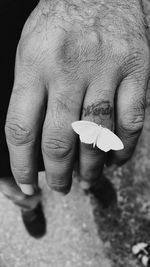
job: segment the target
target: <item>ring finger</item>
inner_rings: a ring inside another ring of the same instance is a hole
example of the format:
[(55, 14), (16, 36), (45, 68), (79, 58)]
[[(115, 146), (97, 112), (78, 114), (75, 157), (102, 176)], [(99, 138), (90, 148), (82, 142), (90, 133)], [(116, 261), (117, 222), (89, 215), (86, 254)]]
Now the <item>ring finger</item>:
[[(101, 77), (100, 80), (93, 83), (89, 86), (84, 102), (82, 116), (81, 120), (86, 120), (95, 122), (97, 124), (107, 128), (112, 129), (113, 127), (113, 108), (114, 96), (116, 85), (111, 79), (109, 80)], [(86, 181), (86, 185), (92, 186), (100, 177), (105, 161), (106, 153), (96, 147), (94, 148), (90, 145), (81, 142), (80, 147), (79, 172), (82, 181)]]

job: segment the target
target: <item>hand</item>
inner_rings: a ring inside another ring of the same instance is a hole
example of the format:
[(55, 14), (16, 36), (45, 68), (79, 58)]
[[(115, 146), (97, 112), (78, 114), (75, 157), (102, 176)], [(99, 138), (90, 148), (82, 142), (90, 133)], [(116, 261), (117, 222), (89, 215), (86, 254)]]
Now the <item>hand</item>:
[(49, 1), (41, 0), (25, 24), (17, 51), (14, 85), (8, 111), (6, 123), (6, 135), (10, 156), (11, 166), (14, 177), (25, 193), (33, 194), (33, 187), (37, 182), (38, 169), (37, 162), (39, 148), (41, 144), (48, 185), (59, 192), (66, 193), (71, 189), (72, 173), (76, 156), (79, 163), (79, 172), (82, 178), (92, 183), (99, 177), (106, 159), (105, 153), (89, 145), (81, 144), (77, 147), (77, 136), (71, 128), (71, 123), (80, 119), (92, 121), (114, 130), (123, 142), (126, 149), (111, 153), (112, 160), (118, 164), (122, 164), (131, 157), (144, 123), (145, 98), (149, 72), (149, 51), (142, 11), (140, 1), (127, 1), (110, 0), (102, 1), (98, 0), (93, 2), (80, 0), (75, 5), (72, 1)]

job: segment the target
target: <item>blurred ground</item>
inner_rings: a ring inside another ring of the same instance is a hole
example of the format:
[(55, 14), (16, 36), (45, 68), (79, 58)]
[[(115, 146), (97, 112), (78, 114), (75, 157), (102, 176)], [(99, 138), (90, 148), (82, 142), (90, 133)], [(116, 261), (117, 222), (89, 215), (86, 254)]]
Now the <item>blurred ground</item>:
[[(41, 173), (41, 186), (43, 189), (43, 203), (47, 221), (47, 235), (42, 239), (37, 241), (27, 235), (22, 222), (19, 209), (1, 195), (0, 196), (0, 221), (1, 225), (0, 230), (0, 267), (89, 267), (136, 267), (141, 266), (132, 255), (131, 250), (132, 245), (139, 241), (150, 241), (150, 90), (149, 88), (147, 98), (146, 120), (142, 135), (134, 155), (131, 161), (123, 167), (116, 169), (113, 168), (105, 169), (105, 176), (113, 183), (114, 190), (110, 187), (103, 185), (101, 189), (101, 193), (105, 208), (97, 202), (97, 200), (91, 195), (84, 195), (75, 180), (71, 194), (64, 198), (60, 197), (56, 194), (48, 191), (44, 185), (44, 175)], [(145, 10), (150, 25), (150, 1), (144, 0)], [(117, 202), (113, 202), (110, 206), (106, 202), (106, 195), (110, 199), (116, 195)]]
[(45, 237), (40, 240), (36, 240), (31, 237), (29, 237), (24, 228), (20, 214), (19, 209), (1, 195), (0, 196), (0, 220), (1, 224), (0, 231), (0, 267), (77, 267), (103, 267), (101, 266), (109, 267), (111, 266), (108, 260), (104, 257), (103, 245), (97, 234), (97, 229), (94, 222), (92, 210), (89, 197), (83, 195), (76, 182), (74, 184), (71, 194), (64, 198), (55, 193), (48, 191), (44, 185), (44, 173), (40, 175), (41, 186), (43, 189), (43, 204), (47, 222), (47, 233)]

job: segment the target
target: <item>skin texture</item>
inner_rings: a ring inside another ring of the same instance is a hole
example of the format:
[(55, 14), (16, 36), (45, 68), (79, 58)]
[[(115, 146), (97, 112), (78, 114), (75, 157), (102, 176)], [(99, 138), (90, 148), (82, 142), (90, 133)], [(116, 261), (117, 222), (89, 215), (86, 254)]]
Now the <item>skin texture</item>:
[(5, 130), (10, 157), (12, 172), (18, 184), (27, 184), (31, 186), (37, 183), (37, 162), (39, 149), (41, 145), (48, 184), (52, 189), (66, 194), (71, 188), (73, 168), (76, 160), (78, 161), (78, 172), (81, 178), (92, 185), (99, 179), (107, 156), (104, 152), (85, 144), (78, 144), (77, 136), (71, 128), (71, 123), (80, 119), (93, 121), (115, 131), (124, 144), (124, 150), (111, 153), (109, 160), (118, 164), (122, 164), (130, 158), (133, 152), (144, 123), (145, 103), (145, 98), (149, 72), (149, 51), (146, 28), (141, 2), (137, 0), (125, 1), (113, 0), (115, 1), (105, 0), (93, 1), (87, 0), (69, 1), (65, 0), (55, 1), (41, 0), (26, 22), (17, 50), (14, 85), (8, 111)]

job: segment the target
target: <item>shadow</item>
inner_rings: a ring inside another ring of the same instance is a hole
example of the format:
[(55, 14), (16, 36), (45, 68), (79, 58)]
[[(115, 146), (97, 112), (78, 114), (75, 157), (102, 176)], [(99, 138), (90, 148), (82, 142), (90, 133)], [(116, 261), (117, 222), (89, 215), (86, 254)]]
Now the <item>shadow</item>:
[(46, 233), (46, 220), (43, 209), (42, 203), (41, 202), (32, 210), (21, 210), (22, 218), (24, 225), (29, 235), (33, 237), (38, 239), (43, 237)]
[(92, 187), (90, 188), (89, 193), (94, 196), (99, 205), (100, 205), (104, 208), (108, 208), (113, 205), (116, 205), (117, 203), (117, 197), (116, 192), (111, 182), (103, 175), (99, 182)]
[(93, 208), (94, 217), (97, 228), (98, 234), (100, 238), (103, 242), (105, 248), (105, 252), (107, 256), (112, 262), (112, 266), (117, 267), (122, 267), (126, 266), (131, 267), (135, 267), (141, 266), (137, 260), (132, 254), (132, 246), (139, 242), (149, 242), (150, 234), (150, 220), (146, 218), (144, 213), (142, 213), (140, 203), (136, 201), (140, 189), (133, 184), (132, 173), (132, 167), (127, 173), (123, 173), (124, 176), (121, 180), (121, 184), (120, 188), (116, 190), (108, 179), (104, 176), (100, 184), (90, 189), (89, 191)]

